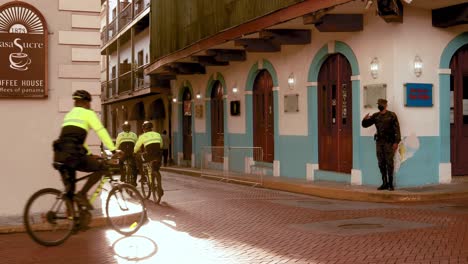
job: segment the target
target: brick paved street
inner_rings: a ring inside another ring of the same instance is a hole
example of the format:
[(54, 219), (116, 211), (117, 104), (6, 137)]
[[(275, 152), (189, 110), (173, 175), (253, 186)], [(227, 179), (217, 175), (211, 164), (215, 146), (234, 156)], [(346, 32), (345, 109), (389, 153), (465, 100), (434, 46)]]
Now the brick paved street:
[(48, 248), (37, 245), (24, 233), (0, 235), (0, 263), (192, 263), (378, 263), (468, 263), (468, 201), (461, 200), (413, 204), (384, 204), (330, 200), (197, 178), (169, 173), (163, 173), (166, 193), (161, 206), (149, 205), (150, 222), (132, 237), (124, 238), (108, 228), (95, 228), (73, 236), (61, 246)]

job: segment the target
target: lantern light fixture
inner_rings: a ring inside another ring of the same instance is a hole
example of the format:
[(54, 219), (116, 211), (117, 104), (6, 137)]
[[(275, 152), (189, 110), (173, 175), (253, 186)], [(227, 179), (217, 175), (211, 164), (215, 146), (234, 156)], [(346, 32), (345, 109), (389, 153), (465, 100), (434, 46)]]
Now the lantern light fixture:
[(420, 77), (422, 74), (423, 63), (421, 59), (418, 55), (416, 55), (414, 61), (414, 72), (416, 76), (416, 77)]
[(370, 67), (371, 75), (373, 79), (376, 79), (378, 76), (378, 72), (380, 67), (379, 66), (379, 62), (377, 58), (378, 57), (374, 57), (371, 62)]

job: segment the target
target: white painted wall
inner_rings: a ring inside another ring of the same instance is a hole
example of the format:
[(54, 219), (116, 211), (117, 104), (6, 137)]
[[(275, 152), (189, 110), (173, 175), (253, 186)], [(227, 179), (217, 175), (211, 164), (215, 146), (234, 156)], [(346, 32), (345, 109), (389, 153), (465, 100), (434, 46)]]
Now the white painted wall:
[[(90, 65), (99, 69), (98, 62), (88, 62), (72, 63), (72, 52), (73, 44), (65, 43), (60, 44), (59, 31), (72, 29), (72, 17), (73, 11), (77, 11), (81, 8), (91, 8), (87, 6), (82, 6), (74, 0), (51, 0), (47, 1), (25, 0), (40, 11), (45, 18), (49, 32), (48, 65), (49, 97), (44, 99), (0, 99), (0, 110), (3, 124), (0, 139), (0, 146), (5, 149), (0, 156), (0, 166), (2, 170), (0, 177), (2, 181), (0, 188), (0, 216), (11, 215), (21, 215), (26, 201), (33, 193), (42, 188), (49, 187), (63, 188), (58, 172), (52, 168), (52, 143), (59, 135), (63, 118), (72, 100), (71, 95), (74, 87), (93, 87), (100, 80), (88, 79), (82, 79), (66, 76), (59, 77), (59, 70), (62, 66), (78, 64), (83, 66)], [(91, 89), (93, 94), (93, 108), (100, 109), (99, 90), (95, 91)], [(100, 6), (98, 5), (92, 15), (98, 15)], [(90, 135), (92, 146), (96, 141), (94, 135)], [(65, 7), (67, 11), (60, 9)], [(75, 32), (81, 32), (77, 28)]]
[[(406, 5), (405, 9), (404, 24), (387, 23), (381, 18), (374, 14), (374, 10), (367, 11), (364, 18), (364, 31), (355, 33), (320, 33), (312, 26), (312, 43), (308, 45), (296, 46), (282, 46), (282, 51), (275, 53), (247, 53), (247, 60), (243, 62), (233, 62), (227, 67), (207, 67), (207, 75), (179, 76), (172, 86), (173, 95), (178, 95), (183, 81), (187, 80), (191, 82), (194, 92), (194, 98), (198, 90), (205, 96), (207, 83), (211, 74), (219, 72), (224, 76), (228, 89), (228, 101), (233, 100), (232, 88), (236, 83), (240, 93), (236, 95), (241, 101), (241, 117), (228, 116), (228, 133), (245, 133), (245, 85), (249, 70), (254, 63), (264, 58), (270, 61), (275, 68), (278, 75), (279, 85), (279, 135), (308, 135), (307, 124), (309, 119), (307, 115), (307, 77), (310, 65), (318, 50), (331, 41), (341, 41), (350, 46), (358, 60), (361, 84), (361, 114), (360, 119), (367, 113), (377, 111), (377, 109), (364, 109), (362, 105), (363, 99), (363, 85), (382, 83), (387, 83), (387, 97), (389, 101), (389, 110), (396, 112), (400, 120), (402, 135), (416, 134), (418, 136), (437, 136), (439, 132), (439, 100), (438, 73), (440, 57), (447, 44), (458, 35), (468, 30), (468, 25), (462, 25), (445, 29), (431, 27), (431, 10), (416, 8)], [(427, 108), (412, 108), (404, 106), (404, 84), (410, 82), (433, 84), (433, 96), (434, 106)], [(299, 113), (284, 113), (284, 94), (299, 93)], [(414, 74), (412, 65), (415, 55), (420, 56), (424, 64), (422, 77), (417, 78)], [(373, 57), (378, 57), (380, 64), (378, 79), (372, 79), (370, 72), (370, 63)], [(195, 132), (200, 133), (205, 132), (206, 114), (202, 119), (195, 119)], [(288, 89), (287, 79), (292, 72), (296, 79), (295, 89)], [(375, 133), (374, 128), (369, 129), (361, 129), (361, 135), (370, 136)], [(175, 121), (174, 131), (178, 131)], [(425, 116), (430, 118), (420, 118)]]

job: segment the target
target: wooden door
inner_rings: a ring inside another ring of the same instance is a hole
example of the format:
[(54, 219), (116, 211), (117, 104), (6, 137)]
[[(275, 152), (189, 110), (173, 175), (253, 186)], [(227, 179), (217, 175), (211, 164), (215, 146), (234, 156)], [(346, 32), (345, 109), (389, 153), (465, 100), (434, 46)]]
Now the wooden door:
[(319, 73), (318, 86), (318, 100), (319, 158), (319, 169), (323, 170), (347, 173), (351, 173), (352, 165), (352, 100), (351, 77), (351, 68), (349, 63), (343, 55), (339, 54), (334, 54), (327, 59), (322, 66)]
[(224, 113), (223, 92), (223, 88), (221, 82), (217, 81), (213, 84), (211, 92), (211, 99), (210, 103), (211, 115), (211, 145), (215, 148), (212, 148), (212, 161), (219, 162), (223, 162), (224, 152)]
[(183, 94), (182, 114), (183, 124), (182, 128), (183, 134), (183, 159), (186, 160), (191, 160), (192, 150), (192, 112), (191, 108), (192, 102), (192, 96), (190, 92), (189, 88), (186, 87)]
[(266, 162), (273, 162), (274, 158), (274, 121), (273, 88), (273, 81), (271, 76), (266, 70), (262, 70), (257, 76), (254, 82), (253, 93), (253, 127), (254, 147), (262, 147), (263, 157), (258, 157), (258, 155), (254, 155), (256, 160), (260, 160)]
[(450, 66), (451, 70), (451, 84), (450, 86), (451, 94), (451, 153), (452, 175), (468, 175), (468, 104), (468, 45), (465, 45), (457, 51), (452, 58)]

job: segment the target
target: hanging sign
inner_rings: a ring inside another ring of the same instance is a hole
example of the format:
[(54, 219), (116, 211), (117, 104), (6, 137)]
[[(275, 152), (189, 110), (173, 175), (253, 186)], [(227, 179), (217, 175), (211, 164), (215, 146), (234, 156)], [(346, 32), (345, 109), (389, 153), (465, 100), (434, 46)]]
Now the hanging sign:
[(13, 1), (0, 6), (0, 98), (43, 98), (47, 97), (48, 91), (47, 81), (48, 57), (48, 44), (47, 39), (48, 35), (47, 26), (44, 17), (36, 8), (29, 4), (18, 1)]

